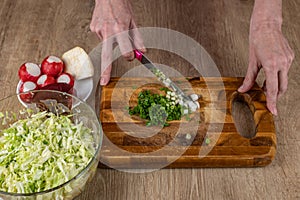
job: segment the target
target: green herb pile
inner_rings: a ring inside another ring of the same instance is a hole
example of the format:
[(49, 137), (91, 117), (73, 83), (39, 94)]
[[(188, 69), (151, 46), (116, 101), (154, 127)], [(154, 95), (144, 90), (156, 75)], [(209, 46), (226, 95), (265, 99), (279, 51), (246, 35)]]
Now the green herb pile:
[(155, 126), (169, 126), (168, 121), (176, 120), (180, 120), (183, 114), (184, 107), (179, 104), (180, 100), (174, 92), (172, 92), (166, 88), (161, 88), (161, 90), (165, 92), (165, 95), (161, 94), (155, 94), (148, 90), (141, 91), (138, 96), (138, 102), (137, 106), (129, 109), (129, 115), (139, 115), (143, 119), (148, 120), (146, 124), (148, 126), (154, 125)]
[(30, 193), (43, 191), (60, 185), (74, 177), (86, 167), (93, 157), (95, 150), (93, 146), (94, 142), (92, 131), (81, 123), (75, 123), (71, 120), (71, 116), (57, 115), (47, 112), (40, 112), (25, 119), (19, 120), (14, 123), (8, 128), (1, 131), (0, 146), (0, 191), (19, 193)]

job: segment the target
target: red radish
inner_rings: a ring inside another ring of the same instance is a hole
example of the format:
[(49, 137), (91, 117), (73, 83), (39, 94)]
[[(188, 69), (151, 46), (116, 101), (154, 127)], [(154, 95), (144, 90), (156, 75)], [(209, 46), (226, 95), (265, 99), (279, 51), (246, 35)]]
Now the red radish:
[(56, 83), (56, 82), (55, 78), (49, 75), (45, 74), (44, 74), (42, 75), (41, 75), (37, 81), (37, 86), (40, 88), (50, 84)]
[(36, 82), (40, 75), (41, 75), (41, 71), (39, 66), (37, 64), (33, 63), (24, 63), (19, 69), (18, 73), (19, 77), (22, 81), (23, 82), (29, 81)]
[[(20, 87), (20, 97), (23, 101), (28, 102), (32, 99), (33, 95), (33, 94), (28, 91), (35, 90), (38, 88), (36, 84), (35, 83), (30, 81), (25, 81), (27, 82), (23, 82)], [(25, 94), (22, 94), (23, 93)]]
[(59, 58), (55, 56), (48, 56), (42, 61), (41, 66), (41, 70), (43, 74), (46, 74), (55, 77), (59, 76), (62, 72), (64, 68), (64, 64), (62, 60)]
[(57, 83), (66, 83), (73, 87), (74, 85), (74, 77), (68, 73), (62, 73), (57, 79)]

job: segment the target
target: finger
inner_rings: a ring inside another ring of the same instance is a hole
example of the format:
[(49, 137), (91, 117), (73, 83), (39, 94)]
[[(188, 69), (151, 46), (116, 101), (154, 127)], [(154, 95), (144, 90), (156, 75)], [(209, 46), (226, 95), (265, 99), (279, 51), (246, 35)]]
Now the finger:
[(117, 35), (117, 41), (119, 45), (120, 50), (123, 56), (126, 60), (131, 61), (135, 58), (134, 56), (132, 44), (129, 38), (129, 36), (128, 31), (123, 31), (123, 32)]
[(277, 115), (277, 109), (276, 104), (278, 96), (278, 72), (274, 70), (270, 70), (266, 71), (265, 69), (266, 79), (266, 94), (267, 106), (271, 113), (275, 115)]
[(94, 16), (94, 13), (91, 21), (90, 24), (90, 30), (93, 32), (95, 32), (96, 24), (96, 16)]
[(109, 37), (111, 38), (105, 39), (104, 39), (102, 47), (101, 60), (101, 74), (100, 85), (107, 85), (110, 79), (110, 77), (112, 66), (112, 60), (113, 42), (113, 38)]
[(95, 32), (97, 36), (100, 40), (103, 40), (103, 37), (100, 30)]
[(146, 48), (145, 48), (143, 40), (141, 35), (138, 29), (138, 28), (133, 20), (131, 22), (130, 29), (131, 27), (130, 34), (133, 39), (134, 48), (135, 48), (139, 50), (144, 53), (146, 52)]
[(243, 93), (249, 91), (252, 87), (254, 84), (258, 74), (260, 70), (260, 69), (257, 65), (256, 57), (255, 56), (253, 51), (251, 49), (249, 59), (249, 63), (246, 75), (242, 85), (238, 90), (238, 91)]
[(94, 20), (93, 20), (90, 25), (90, 30), (95, 33), (96, 33), (97, 37), (101, 40), (103, 39), (103, 37), (101, 33), (101, 29), (99, 24), (96, 24), (98, 23)]
[(112, 65), (109, 65), (103, 73), (101, 74), (100, 85), (103, 86), (108, 84), (111, 76), (111, 73)]
[(279, 81), (279, 85), (278, 98), (281, 98), (283, 94), (287, 91), (288, 85), (288, 72), (284, 70), (282, 71), (280, 71), (278, 75)]
[(95, 26), (93, 20), (90, 24), (90, 28), (91, 32), (95, 32)]
[(294, 59), (295, 55), (293, 51), (289, 45), (288, 42), (286, 38), (282, 38), (284, 39), (284, 43), (286, 48), (288, 61), (288, 66), (289, 64), (288, 69), (292, 63)]
[(284, 49), (285, 57), (284, 61), (282, 63), (281, 69), (278, 74), (278, 85), (279, 83), (278, 99), (282, 97), (285, 92), (287, 91), (288, 85), (288, 71), (291, 65), (294, 58), (294, 53), (292, 49), (290, 47), (286, 38), (282, 37), (282, 44)]

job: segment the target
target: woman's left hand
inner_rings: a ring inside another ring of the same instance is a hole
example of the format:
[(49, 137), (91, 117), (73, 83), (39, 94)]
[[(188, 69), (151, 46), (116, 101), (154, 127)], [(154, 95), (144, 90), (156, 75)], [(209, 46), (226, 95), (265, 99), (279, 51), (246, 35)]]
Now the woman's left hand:
[(265, 77), (264, 89), (266, 94), (267, 106), (270, 111), (275, 115), (277, 115), (277, 108), (276, 103), (278, 99), (285, 93), (288, 87), (288, 72), (294, 58), (294, 53), (290, 47), (286, 39), (283, 35), (281, 31), (281, 25), (274, 23), (267, 23), (259, 25), (254, 29), (250, 29), (249, 50), (249, 63), (247, 73), (244, 81), (242, 85), (238, 90), (240, 92), (246, 92), (251, 89), (254, 84), (260, 69), (264, 69)]

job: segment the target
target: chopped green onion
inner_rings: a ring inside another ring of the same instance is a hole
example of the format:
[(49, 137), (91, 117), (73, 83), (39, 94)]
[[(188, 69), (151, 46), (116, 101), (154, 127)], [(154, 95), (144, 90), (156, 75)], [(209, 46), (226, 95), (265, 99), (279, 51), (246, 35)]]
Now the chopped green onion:
[(150, 125), (159, 126), (170, 126), (166, 121), (176, 120), (180, 120), (183, 115), (183, 111), (187, 109), (186, 107), (179, 104), (179, 97), (175, 93), (171, 91), (167, 88), (160, 88), (160, 90), (165, 92), (165, 95), (157, 94), (152, 93), (148, 90), (141, 91), (138, 96), (138, 102), (137, 106), (129, 109), (129, 115), (139, 115), (143, 119), (149, 120), (148, 121), (145, 126), (152, 126)]

